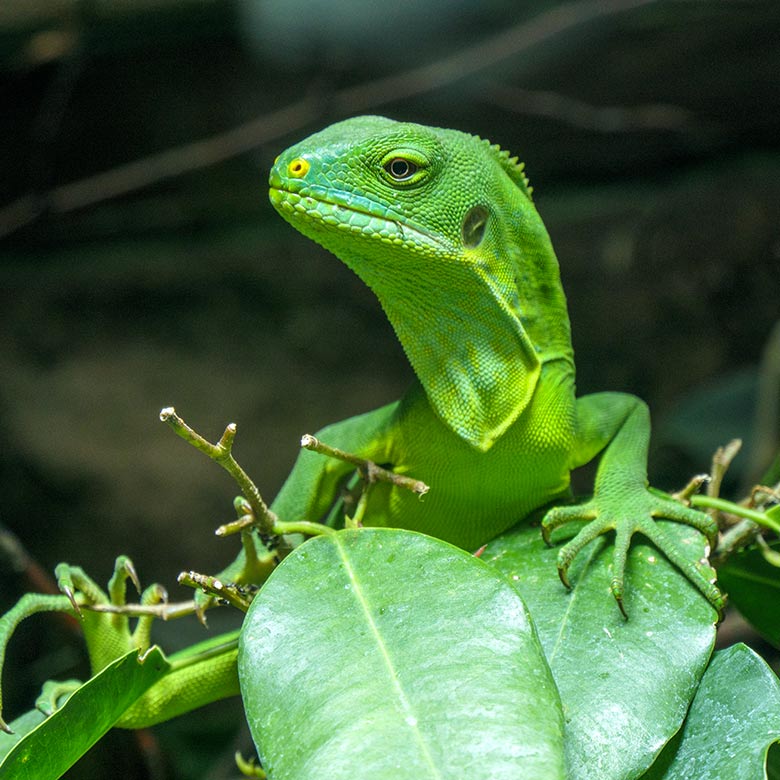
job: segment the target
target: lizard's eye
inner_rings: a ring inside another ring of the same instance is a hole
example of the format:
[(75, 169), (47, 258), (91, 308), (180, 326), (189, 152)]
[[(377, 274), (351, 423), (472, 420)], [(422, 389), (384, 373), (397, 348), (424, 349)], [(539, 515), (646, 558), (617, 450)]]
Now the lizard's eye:
[(385, 171), (396, 181), (406, 181), (412, 177), (418, 170), (418, 166), (413, 162), (401, 157), (395, 157), (387, 162), (384, 166)]
[(417, 149), (396, 148), (388, 151), (378, 162), (379, 173), (383, 179), (395, 189), (411, 188), (425, 181), (429, 175), (430, 161), (424, 152)]

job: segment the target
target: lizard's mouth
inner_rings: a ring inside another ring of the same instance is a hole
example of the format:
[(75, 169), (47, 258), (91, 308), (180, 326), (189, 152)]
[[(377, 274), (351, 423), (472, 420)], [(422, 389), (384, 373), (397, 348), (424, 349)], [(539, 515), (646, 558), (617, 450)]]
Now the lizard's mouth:
[(271, 186), (269, 192), (270, 200), (279, 213), (289, 220), (301, 220), (325, 229), (332, 228), (370, 239), (384, 241), (396, 246), (419, 250), (423, 248), (433, 249), (438, 253), (449, 253), (450, 249), (442, 237), (432, 234), (400, 217), (389, 208), (360, 197), (329, 191), (326, 196), (318, 192), (314, 194), (309, 190), (297, 191), (277, 186)]

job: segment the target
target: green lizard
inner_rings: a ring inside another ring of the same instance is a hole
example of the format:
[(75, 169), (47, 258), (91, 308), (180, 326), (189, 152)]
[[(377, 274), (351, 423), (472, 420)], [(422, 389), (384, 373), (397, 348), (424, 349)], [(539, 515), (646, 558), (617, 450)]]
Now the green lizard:
[[(631, 537), (637, 531), (655, 543), (719, 611), (723, 604), (721, 593), (695, 562), (669, 540), (654, 518), (666, 518), (694, 526), (713, 544), (718, 530), (711, 518), (647, 487), (646, 466), (650, 427), (647, 406), (635, 396), (609, 392), (575, 398), (575, 373), (566, 303), (550, 239), (535, 208), (522, 165), (498, 147), (465, 133), (362, 116), (337, 123), (293, 146), (277, 158), (270, 175), (270, 201), (290, 224), (335, 254), (367, 283), (379, 298), (419, 379), (400, 401), (325, 428), (317, 435), (326, 443), (427, 482), (432, 488), (424, 500), (387, 483), (372, 484), (366, 497), (364, 523), (416, 529), (472, 551), (543, 505), (568, 499), (570, 472), (603, 452), (590, 502), (550, 508), (541, 524), (545, 540), (556, 527), (572, 522), (585, 523), (577, 536), (560, 549), (557, 568), (565, 585), (570, 562), (585, 545), (608, 530), (616, 532), (611, 590), (622, 612), (624, 571)], [(271, 508), (284, 522), (324, 518), (354, 466), (303, 450)], [(203, 691), (211, 680), (214, 699), (235, 692), (234, 650), (218, 666), (214, 659), (184, 666), (179, 677), (152, 689), (138, 704), (129, 725), (155, 721), (207, 699)], [(83, 573), (71, 584), (64, 569), (64, 589), (69, 598), (28, 596), (0, 625), (0, 652), (16, 622), (29, 613), (55, 608), (73, 611), (75, 590), (82, 589), (81, 602), (102, 600)], [(219, 577), (224, 581), (247, 582), (243, 552)], [(179, 690), (198, 682), (197, 696), (183, 703)], [(86, 625), (93, 647), (103, 630)], [(128, 649), (125, 617), (120, 647)]]
[[(672, 544), (654, 518), (661, 517), (693, 525), (714, 544), (718, 529), (709, 517), (648, 489), (646, 469), (650, 427), (647, 405), (632, 395), (606, 392), (575, 399), (575, 372), (566, 302), (550, 238), (534, 206), (522, 164), (487, 141), (459, 132), (368, 116), (338, 122), (285, 151), (274, 163), (270, 178), (272, 204), (291, 225), (335, 254), (376, 293), (419, 379), (399, 402), (327, 427), (317, 435), (329, 444), (424, 481), (433, 487), (423, 501), (386, 483), (373, 485), (365, 509), (366, 524), (411, 528), (474, 550), (540, 506), (566, 498), (571, 470), (588, 462), (603, 450), (592, 499), (583, 505), (551, 508), (542, 524), (545, 540), (556, 527), (573, 521), (586, 523), (577, 536), (559, 550), (559, 574), (566, 585), (568, 566), (579, 551), (599, 534), (616, 531), (611, 589), (622, 611), (624, 571), (629, 542), (636, 531), (649, 538), (718, 609), (723, 596), (688, 556)], [(272, 508), (284, 520), (322, 517), (350, 465), (303, 450)]]

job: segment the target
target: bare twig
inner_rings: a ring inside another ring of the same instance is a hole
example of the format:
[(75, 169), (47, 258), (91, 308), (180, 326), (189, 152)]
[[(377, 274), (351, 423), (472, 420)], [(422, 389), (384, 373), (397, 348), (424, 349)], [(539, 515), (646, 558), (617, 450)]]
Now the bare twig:
[(695, 116), (691, 111), (674, 105), (657, 103), (632, 106), (597, 106), (556, 92), (526, 89), (508, 85), (488, 85), (484, 93), (491, 102), (503, 109), (516, 113), (550, 118), (577, 127), (598, 132), (611, 133), (642, 130), (688, 132), (693, 125)]
[(243, 515), (236, 520), (219, 526), (215, 531), (215, 535), (220, 536), (228, 536), (243, 531), (252, 527), (255, 525), (255, 519), (254, 514), (251, 512)]
[(80, 608), (87, 611), (127, 615), (131, 617), (137, 617), (148, 616), (164, 620), (175, 619), (193, 614), (197, 608), (194, 600), (182, 601), (184, 602), (170, 603), (164, 602), (156, 604), (112, 604), (108, 603), (90, 604), (81, 604)]
[(405, 99), (450, 85), (495, 65), (549, 40), (571, 29), (650, 4), (657, 0), (585, 0), (561, 5), (511, 27), (472, 46), (461, 49), (457, 53), (420, 67), (340, 91), (335, 95), (338, 110), (357, 112), (398, 100)]
[(205, 575), (192, 571), (179, 573), (178, 582), (184, 585), (199, 589), (208, 594), (226, 602), (245, 613), (248, 609), (252, 599), (244, 596), (239, 587), (228, 583), (224, 583), (216, 577), (209, 575)]
[(232, 456), (232, 446), (237, 430), (234, 422), (228, 425), (219, 441), (216, 445), (209, 442), (184, 422), (176, 413), (174, 407), (167, 407), (160, 411), (160, 420), (167, 423), (179, 436), (223, 467), (237, 483), (252, 510), (254, 524), (258, 530), (262, 541), (270, 550), (283, 546), (282, 538), (276, 533), (275, 528), (278, 518), (267, 506), (255, 484)]
[(671, 494), (673, 498), (684, 503), (688, 503), (692, 495), (698, 492), (701, 486), (708, 483), (710, 479), (710, 474), (700, 474), (692, 477), (683, 489), (680, 490)]
[(255, 526), (255, 517), (251, 506), (247, 500), (242, 496), (237, 496), (234, 500), (234, 508), (237, 515), (237, 519), (228, 523), (223, 524), (215, 530), (215, 535), (220, 536), (228, 536), (248, 529)]
[(739, 452), (742, 446), (742, 441), (739, 439), (733, 439), (726, 445), (722, 447), (718, 447), (712, 458), (711, 471), (711, 478), (707, 486), (707, 495), (713, 497), (719, 497), (721, 485), (726, 472), (730, 466), (733, 460)]
[(780, 486), (771, 487), (764, 485), (757, 485), (752, 488), (750, 495), (751, 504), (755, 506), (761, 506), (771, 502), (780, 503)]
[(422, 498), (429, 490), (429, 486), (422, 481), (392, 472), (379, 466), (372, 461), (359, 457), (328, 445), (309, 434), (305, 434), (301, 440), (301, 447), (349, 463), (358, 469), (369, 484), (376, 482), (386, 482), (411, 491)]

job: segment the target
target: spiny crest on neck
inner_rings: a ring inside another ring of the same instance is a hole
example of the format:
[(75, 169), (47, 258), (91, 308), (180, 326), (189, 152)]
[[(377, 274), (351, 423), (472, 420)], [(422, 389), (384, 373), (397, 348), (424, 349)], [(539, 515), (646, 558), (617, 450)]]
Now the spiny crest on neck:
[(525, 162), (520, 162), (518, 156), (510, 156), (510, 152), (501, 148), (498, 144), (493, 144), (487, 139), (483, 139), (478, 136), (477, 138), (489, 149), (491, 153), (510, 177), (528, 196), (532, 200), (533, 187), (529, 186), (529, 181), (525, 173)]

